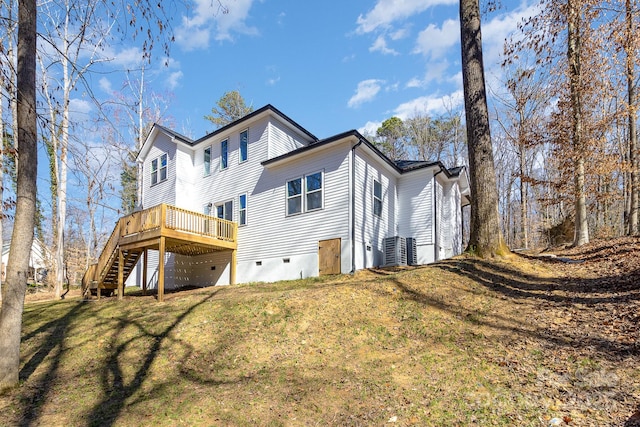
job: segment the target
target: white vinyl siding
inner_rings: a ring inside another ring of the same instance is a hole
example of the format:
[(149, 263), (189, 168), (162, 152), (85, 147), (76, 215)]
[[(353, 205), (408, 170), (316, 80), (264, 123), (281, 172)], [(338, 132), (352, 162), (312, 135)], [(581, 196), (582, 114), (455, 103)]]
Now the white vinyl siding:
[(419, 264), (425, 264), (434, 261), (434, 239), (435, 235), (434, 222), (433, 169), (422, 169), (402, 175), (398, 183), (398, 235), (405, 237), (411, 237), (416, 239)]
[(290, 130), (282, 124), (276, 121), (270, 121), (269, 132), (270, 135), (269, 142), (268, 158), (274, 158), (307, 145), (311, 142), (307, 135), (303, 136), (297, 133), (292, 134)]
[[(395, 211), (396, 193), (396, 178), (395, 173), (391, 171), (377, 158), (363, 148), (355, 150), (355, 169), (356, 173), (354, 189), (355, 193), (355, 223), (356, 269), (378, 266), (383, 264), (383, 238), (397, 235)], [(379, 182), (381, 186), (383, 203), (380, 215), (374, 215), (374, 181)]]
[[(176, 168), (176, 143), (171, 141), (166, 135), (160, 134), (156, 139), (154, 146), (150, 148), (149, 152), (143, 164), (143, 171), (142, 208), (149, 208), (162, 203), (172, 204), (176, 204), (176, 176), (175, 172)], [(160, 186), (158, 183), (152, 185), (152, 164), (153, 160), (158, 159), (165, 154), (167, 159), (166, 174), (166, 178)]]

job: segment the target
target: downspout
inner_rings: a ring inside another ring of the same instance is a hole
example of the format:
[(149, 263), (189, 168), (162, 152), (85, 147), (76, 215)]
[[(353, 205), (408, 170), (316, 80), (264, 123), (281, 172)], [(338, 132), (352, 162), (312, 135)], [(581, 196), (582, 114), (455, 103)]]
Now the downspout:
[(350, 190), (351, 194), (351, 262), (352, 266), (351, 270), (351, 274), (355, 273), (356, 269), (355, 258), (356, 254), (355, 241), (356, 234), (355, 227), (356, 223), (355, 216), (355, 203), (356, 201), (355, 190), (356, 166), (355, 151), (358, 146), (362, 144), (362, 139), (358, 139), (360, 140), (351, 148), (351, 186)]
[(434, 227), (434, 262), (439, 260), (439, 248), (438, 243), (439, 243), (438, 239), (439, 235), (438, 230), (438, 214), (437, 197), (436, 176), (442, 172), (442, 168), (438, 172), (434, 173), (433, 178), (433, 193), (434, 219), (433, 223)]

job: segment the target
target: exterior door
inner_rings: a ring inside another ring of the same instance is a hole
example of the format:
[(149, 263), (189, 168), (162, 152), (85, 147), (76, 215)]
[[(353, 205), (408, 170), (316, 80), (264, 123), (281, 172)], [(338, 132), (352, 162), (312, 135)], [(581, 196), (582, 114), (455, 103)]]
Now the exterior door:
[(319, 269), (319, 275), (341, 274), (341, 238), (319, 241), (318, 249)]

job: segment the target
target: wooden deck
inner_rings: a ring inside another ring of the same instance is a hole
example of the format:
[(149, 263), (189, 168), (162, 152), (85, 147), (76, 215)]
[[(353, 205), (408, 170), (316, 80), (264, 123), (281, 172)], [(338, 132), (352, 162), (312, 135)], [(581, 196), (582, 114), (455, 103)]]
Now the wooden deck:
[(140, 258), (144, 259), (143, 274), (143, 290), (146, 291), (147, 277), (147, 260), (146, 251), (150, 249), (159, 251), (158, 288), (158, 300), (162, 302), (164, 294), (164, 253), (169, 252), (193, 256), (224, 250), (232, 251), (230, 270), (230, 283), (235, 283), (236, 271), (237, 223), (164, 204), (150, 208), (119, 219), (96, 264), (90, 266), (84, 276), (82, 282), (84, 294), (94, 289), (99, 297), (102, 290), (118, 290), (118, 297), (122, 298), (124, 283)]

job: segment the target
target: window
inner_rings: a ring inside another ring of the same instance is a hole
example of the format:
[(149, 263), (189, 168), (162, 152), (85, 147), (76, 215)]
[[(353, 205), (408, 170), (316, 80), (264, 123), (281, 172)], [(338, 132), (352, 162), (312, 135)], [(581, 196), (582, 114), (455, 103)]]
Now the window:
[(287, 215), (291, 215), (299, 213), (322, 209), (323, 205), (323, 172), (317, 172), (306, 176), (288, 181), (286, 187), (287, 211)]
[(287, 182), (287, 215), (291, 215), (303, 212), (302, 211), (302, 178), (297, 178)]
[(154, 185), (167, 179), (167, 154), (164, 154), (159, 157), (152, 160), (151, 165), (151, 185)]
[(376, 216), (382, 216), (383, 201), (382, 198), (382, 186), (380, 182), (374, 179), (373, 188), (373, 214)]
[(228, 140), (226, 139), (221, 142), (221, 169), (226, 169), (228, 165)]
[(246, 225), (247, 223), (247, 195), (245, 194), (239, 195), (238, 218), (239, 225)]
[(322, 172), (318, 172), (313, 174), (306, 176), (306, 210), (309, 211), (323, 208), (322, 207)]
[(245, 130), (240, 133), (240, 140), (239, 159), (240, 164), (248, 159), (248, 130)]
[(232, 201), (228, 201), (222, 204), (216, 205), (216, 215), (218, 218), (225, 219), (231, 221), (233, 220), (233, 203)]
[(209, 176), (211, 172), (211, 147), (208, 147), (204, 149), (204, 176)]

